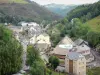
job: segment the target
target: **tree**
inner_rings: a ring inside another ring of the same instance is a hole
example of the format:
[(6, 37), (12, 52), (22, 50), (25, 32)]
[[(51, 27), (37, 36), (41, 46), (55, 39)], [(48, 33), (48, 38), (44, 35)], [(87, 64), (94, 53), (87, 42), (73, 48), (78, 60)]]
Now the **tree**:
[(55, 69), (56, 69), (59, 64), (59, 59), (55, 56), (51, 56), (49, 59), (49, 63), (50, 63), (52, 68)]
[(46, 75), (46, 68), (44, 64), (44, 63), (40, 57), (38, 50), (37, 50), (31, 45), (29, 45), (27, 49), (27, 63), (30, 67), (30, 72), (28, 72), (32, 75)]
[(96, 47), (96, 49), (100, 54), (100, 45), (99, 43)]
[(30, 71), (31, 75), (45, 75), (46, 73), (46, 69), (43, 63), (40, 62), (42, 61), (35, 61), (32, 65)]
[(31, 45), (30, 44), (27, 48), (27, 64), (31, 66), (34, 62), (40, 59), (38, 50), (37, 50)]
[(85, 34), (87, 34), (89, 30), (90, 30), (88, 26), (81, 24), (83, 23), (79, 20), (81, 19), (75, 18), (73, 20), (73, 25), (71, 25), (71, 31), (70, 36), (73, 37), (79, 38), (79, 37), (83, 38)]
[(12, 74), (17, 72), (21, 69), (22, 61), (22, 49), (23, 51), (21, 44), (16, 40), (12, 34), (12, 31), (11, 31), (2, 25), (0, 25), (0, 74), (3, 75), (12, 75)]
[(88, 32), (86, 36), (86, 40), (94, 47), (98, 44), (99, 44), (100, 40), (100, 33), (98, 32), (97, 32), (92, 31)]
[(46, 75), (52, 75), (52, 71), (48, 68), (46, 68)]

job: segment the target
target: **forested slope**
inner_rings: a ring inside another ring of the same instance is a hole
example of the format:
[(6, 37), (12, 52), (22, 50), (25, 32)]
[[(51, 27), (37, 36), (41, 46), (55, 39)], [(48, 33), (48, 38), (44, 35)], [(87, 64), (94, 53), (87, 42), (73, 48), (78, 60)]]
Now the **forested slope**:
[(83, 24), (89, 26), (92, 30), (96, 32), (100, 32), (100, 16), (98, 16), (90, 20)]
[(40, 22), (44, 20), (49, 21), (59, 20), (61, 17), (57, 15), (56, 14), (51, 12), (47, 9), (41, 6), (34, 2), (30, 2), (27, 0), (19, 0), (21, 1), (17, 0), (3, 0), (5, 1), (1, 0), (0, 3), (0, 22), (3, 23), (5, 22), (10, 23), (15, 23), (15, 24), (21, 21), (25, 21), (23, 20), (28, 21), (35, 21), (40, 23)]
[(68, 35), (74, 40), (80, 38), (81, 38), (89, 42), (90, 46), (95, 47), (99, 44), (100, 40), (100, 28), (99, 23), (100, 25), (99, 20), (100, 22), (99, 18), (100, 12), (100, 7), (99, 9), (100, 5), (100, 1), (97, 2), (93, 4), (88, 4), (79, 6), (75, 8), (75, 9), (68, 13), (68, 16), (67, 16), (60, 21), (54, 24), (51, 24), (51, 27), (47, 30), (49, 35), (51, 36), (51, 40), (53, 41), (54, 46), (58, 44), (57, 43), (66, 35)]
[(82, 5), (77, 7), (69, 13), (67, 17), (69, 21), (70, 20), (74, 18), (80, 18), (83, 22), (87, 22), (86, 21), (98, 16), (99, 14), (100, 16), (100, 1), (97, 2), (93, 4)]

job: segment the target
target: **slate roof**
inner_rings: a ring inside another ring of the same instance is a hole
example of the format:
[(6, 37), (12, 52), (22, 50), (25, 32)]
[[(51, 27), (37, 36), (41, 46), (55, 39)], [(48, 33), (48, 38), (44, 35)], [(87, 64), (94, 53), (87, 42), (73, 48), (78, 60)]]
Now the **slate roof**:
[(75, 48), (77, 52), (80, 52), (90, 50), (90, 46), (89, 48), (88, 46), (84, 44), (84, 45), (77, 46), (73, 47), (74, 50)]
[(78, 38), (80, 39), (75, 40), (74, 43), (76, 45), (80, 45), (84, 42), (87, 46), (88, 44), (88, 42), (84, 41), (85, 40)]
[(67, 54), (67, 58), (71, 60), (77, 60), (84, 57), (84, 56), (76, 52), (70, 52)]

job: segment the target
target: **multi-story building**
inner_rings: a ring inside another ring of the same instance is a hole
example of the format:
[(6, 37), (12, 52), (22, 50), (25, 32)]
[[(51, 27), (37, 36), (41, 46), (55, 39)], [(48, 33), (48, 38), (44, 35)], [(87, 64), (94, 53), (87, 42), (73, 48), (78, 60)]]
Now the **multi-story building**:
[[(57, 56), (61, 61), (64, 61), (65, 60), (65, 57), (67, 53), (69, 53), (69, 52), (77, 52), (83, 55), (83, 56), (85, 56), (87, 64), (89, 62), (93, 61), (94, 60), (94, 57), (90, 51), (91, 51), (91, 48), (89, 47), (88, 42), (85, 41), (81, 39), (77, 39), (77, 40), (75, 40), (74, 42), (71, 40), (71, 38), (67, 36), (62, 39), (57, 46), (54, 49), (52, 52), (53, 55)], [(61, 66), (62, 66), (62, 63), (61, 63)], [(64, 63), (63, 63), (64, 64)], [(64, 65), (63, 66), (64, 66)]]
[(65, 60), (65, 71), (69, 73), (69, 74), (76, 75), (86, 75), (86, 61), (85, 57), (81, 54), (76, 52), (70, 52), (66, 55)]
[(72, 39), (67, 36), (65, 36), (54, 49), (51, 53), (53, 55), (57, 56), (61, 62), (60, 61), (60, 66), (65, 67), (65, 63), (64, 60), (65, 62), (65, 58), (66, 54), (70, 51), (69, 50), (73, 48), (73, 46), (72, 46), (74, 42), (71, 40)]
[(91, 52), (91, 48), (89, 46), (88, 42), (83, 40), (84, 39), (80, 39), (80, 38), (76, 40), (75, 39), (72, 51), (76, 50), (74, 51), (77, 52), (85, 56), (86, 60), (87, 63), (93, 61), (94, 59), (94, 57)]
[(30, 40), (30, 44), (33, 44), (39, 51), (44, 52), (49, 50), (47, 49), (51, 47), (51, 43), (49, 35), (45, 33), (42, 33), (42, 34), (35, 36), (37, 35), (33, 36)]

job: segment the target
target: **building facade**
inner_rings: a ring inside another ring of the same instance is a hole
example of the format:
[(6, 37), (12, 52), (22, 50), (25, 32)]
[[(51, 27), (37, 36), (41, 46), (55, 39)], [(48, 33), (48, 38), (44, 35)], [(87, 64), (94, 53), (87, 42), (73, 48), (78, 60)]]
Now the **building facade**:
[(66, 55), (65, 62), (65, 71), (69, 73), (69, 74), (78, 75), (86, 75), (86, 60), (84, 56), (76, 52), (70, 52)]
[(45, 33), (44, 33), (42, 34), (41, 34), (37, 36), (36, 35), (31, 38), (30, 40), (30, 44), (33, 44), (39, 51), (44, 52), (49, 50), (47, 49), (51, 47), (51, 43), (49, 35)]

